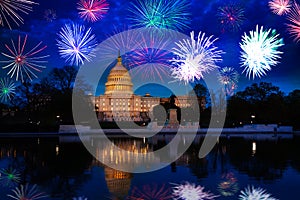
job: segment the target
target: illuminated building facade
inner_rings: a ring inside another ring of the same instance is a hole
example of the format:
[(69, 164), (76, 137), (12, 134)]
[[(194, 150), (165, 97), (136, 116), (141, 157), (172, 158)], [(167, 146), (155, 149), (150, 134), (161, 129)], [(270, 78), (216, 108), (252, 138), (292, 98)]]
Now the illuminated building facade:
[[(127, 69), (123, 66), (122, 62), (122, 58), (119, 56), (117, 59), (117, 63), (111, 70), (107, 78), (107, 81), (105, 85), (105, 94), (95, 97), (94, 99), (99, 121), (147, 121), (149, 118), (149, 114), (154, 106), (168, 102), (169, 102), (169, 98), (153, 97), (148, 93), (144, 96), (135, 95), (132, 90), (133, 84), (129, 73)], [(188, 100), (189, 96), (177, 96), (176, 105), (182, 108), (191, 106), (190, 105)], [(201, 99), (201, 106), (203, 101)]]

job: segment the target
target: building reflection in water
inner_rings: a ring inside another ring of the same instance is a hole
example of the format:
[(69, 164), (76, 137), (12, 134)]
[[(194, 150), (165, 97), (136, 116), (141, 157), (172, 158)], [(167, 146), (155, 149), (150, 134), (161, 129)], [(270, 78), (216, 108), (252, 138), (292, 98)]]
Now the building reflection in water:
[[(160, 159), (153, 156), (153, 154), (149, 154), (152, 150), (149, 144), (144, 143), (142, 140), (115, 140), (114, 143), (106, 143), (101, 140), (97, 140), (96, 157), (99, 160), (104, 161), (104, 163), (109, 164), (113, 168), (117, 168), (121, 165), (125, 169), (133, 169), (138, 168), (141, 164), (148, 163), (160, 163)], [(121, 148), (116, 150), (116, 147)]]
[(113, 199), (123, 199), (127, 196), (130, 189), (131, 184), (131, 180), (133, 176), (131, 173), (119, 171), (105, 166), (104, 168), (105, 176), (105, 182), (106, 180), (107, 187), (110, 193), (113, 197)]
[[(108, 190), (115, 199), (123, 199), (130, 192), (133, 187), (138, 186), (141, 191), (139, 185), (133, 185), (134, 174), (119, 171), (103, 165), (89, 154), (89, 153), (81, 143), (75, 142), (59, 142), (55, 140), (40, 138), (41, 139), (0, 141), (0, 164), (1, 168), (6, 169), (10, 168), (18, 170), (21, 174), (21, 182), (28, 181), (35, 183), (42, 183), (47, 186), (47, 191), (54, 197), (70, 197), (82, 195), (80, 188), (86, 184), (90, 184), (91, 176), (99, 176), (93, 168), (99, 168), (98, 172), (103, 169)], [(279, 140), (276, 145), (271, 141), (257, 141), (253, 146), (253, 140), (233, 139), (220, 139), (219, 143), (215, 146), (208, 156), (202, 159), (198, 158), (199, 149), (204, 138), (197, 138), (186, 153), (161, 172), (154, 172), (163, 176), (172, 177), (172, 173), (180, 173), (183, 167), (188, 169), (188, 177), (182, 177), (183, 181), (188, 181), (195, 177), (208, 183), (210, 179), (216, 175), (220, 178), (214, 182), (214, 187), (225, 195), (229, 196), (235, 192), (237, 187), (242, 186), (244, 182), (239, 182), (245, 174), (249, 177), (254, 177), (257, 181), (266, 180), (276, 180), (284, 178), (284, 172), (292, 167), (300, 171), (298, 155), (299, 142)], [(110, 163), (114, 166), (123, 165), (138, 168), (141, 163), (153, 161), (153, 163), (158, 163), (164, 162), (165, 158), (157, 156), (148, 153), (161, 148), (172, 140), (171, 136), (166, 135), (150, 139), (111, 139), (113, 143), (104, 143), (97, 139), (91, 140), (97, 157)], [(176, 148), (184, 143), (177, 142), (175, 147), (169, 149), (168, 157), (170, 157), (176, 154)], [(134, 157), (125, 152), (117, 151), (113, 151), (114, 145), (129, 152), (133, 152)], [(155, 177), (158, 184), (164, 184), (165, 180)], [(101, 188), (105, 188), (105, 183), (101, 183)], [(143, 185), (149, 183), (145, 179)], [(289, 165), (292, 159), (293, 165)], [(89, 170), (89, 174), (84, 173)], [(97, 179), (97, 184), (101, 181)], [(251, 156), (253, 155), (255, 149), (255, 156)]]

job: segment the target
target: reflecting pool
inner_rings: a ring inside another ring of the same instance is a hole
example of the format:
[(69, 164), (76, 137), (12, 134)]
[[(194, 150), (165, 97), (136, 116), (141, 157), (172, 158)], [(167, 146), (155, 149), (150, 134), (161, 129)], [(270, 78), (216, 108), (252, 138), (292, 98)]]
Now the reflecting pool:
[[(238, 138), (226, 138), (220, 139), (211, 152), (203, 159), (198, 159), (198, 154), (203, 138), (197, 137), (186, 153), (174, 162), (159, 170), (147, 173), (131, 173), (119, 171), (104, 165), (92, 156), (78, 139), (72, 136), (50, 137), (0, 138), (0, 200), (17, 198), (22, 192), (31, 192), (37, 197), (48, 196), (41, 199), (49, 200), (68, 199), (84, 197), (90, 200), (115, 199), (171, 199), (176, 190), (190, 188), (218, 196), (214, 199), (238, 199), (240, 192), (249, 186), (260, 187), (277, 199), (298, 199), (300, 180), (300, 138), (287, 139), (277, 138), (270, 140), (258, 140)], [(109, 138), (115, 145), (130, 152), (143, 153), (154, 151), (163, 147), (173, 138), (169, 134), (152, 139), (132, 139), (119, 137)], [(112, 151), (112, 144), (104, 144), (98, 139), (93, 140), (95, 154), (113, 165), (133, 165), (138, 168), (140, 160)], [(156, 163), (163, 163), (168, 158), (150, 156), (146, 158)], [(174, 150), (170, 150), (169, 156), (172, 156)], [(19, 187), (19, 192), (14, 188)], [(25, 185), (21, 189), (20, 185)]]

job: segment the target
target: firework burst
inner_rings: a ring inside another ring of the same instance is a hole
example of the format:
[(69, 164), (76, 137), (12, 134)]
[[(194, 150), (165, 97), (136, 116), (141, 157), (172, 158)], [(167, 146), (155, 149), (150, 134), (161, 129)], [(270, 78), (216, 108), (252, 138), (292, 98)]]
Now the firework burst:
[(156, 80), (156, 77), (163, 81), (165, 76), (169, 76), (170, 66), (170, 61), (169, 61), (172, 57), (171, 53), (163, 49), (167, 49), (168, 41), (164, 41), (154, 37), (154, 34), (150, 34), (149, 38), (141, 37), (142, 41), (138, 45), (137, 49), (132, 52), (127, 56), (127, 60), (129, 67), (134, 69), (130, 71), (134, 74), (133, 75), (147, 79), (151, 79)]
[(291, 8), (290, 0), (272, 0), (268, 2), (268, 4), (273, 13), (277, 14), (278, 15), (283, 15), (289, 12)]
[(103, 16), (107, 13), (109, 8), (109, 4), (105, 1), (107, 0), (80, 0), (78, 3), (78, 7), (76, 8), (80, 11), (79, 12), (80, 17), (87, 21), (94, 22), (95, 22), (103, 18)]
[(219, 75), (218, 78), (221, 84), (223, 84), (225, 88), (224, 88), (227, 95), (231, 96), (234, 92), (234, 91), (237, 87), (238, 79), (239, 79), (239, 75), (237, 71), (234, 68), (230, 67), (224, 67), (219, 71)]
[(229, 173), (222, 175), (222, 180), (218, 185), (218, 191), (224, 196), (232, 196), (236, 193), (237, 193), (239, 188), (238, 187), (237, 179), (235, 177), (233, 173)]
[(279, 34), (276, 34), (276, 31), (271, 29), (264, 31), (262, 26), (259, 31), (257, 24), (256, 31), (250, 31), (250, 37), (245, 33), (242, 39), (242, 43), (239, 44), (242, 49), (241, 56), (241, 63), (244, 68), (243, 73), (245, 72), (249, 79), (252, 75), (253, 80), (255, 76), (260, 77), (266, 75), (266, 71), (270, 71), (271, 67), (279, 63), (278, 59), (281, 59), (280, 55), (283, 52), (276, 50), (283, 45), (283, 39), (279, 39)]
[(276, 198), (271, 197), (271, 194), (267, 193), (264, 189), (260, 188), (254, 188), (253, 186), (251, 187), (248, 186), (245, 190), (241, 191), (241, 195), (240, 193), (239, 198), (241, 200), (276, 200)]
[(231, 3), (229, 4), (218, 8), (218, 12), (217, 16), (219, 19), (220, 24), (222, 28), (222, 31), (228, 30), (230, 31), (234, 31), (239, 30), (242, 24), (245, 19), (244, 13), (244, 9), (242, 9), (239, 5), (234, 3)]
[(294, 3), (294, 7), (291, 10), (287, 18), (291, 23), (287, 25), (288, 28), (287, 29), (292, 37), (293, 37), (295, 42), (300, 42), (300, 6), (296, 3)]
[[(12, 98), (15, 94), (15, 85), (13, 81), (7, 78), (1, 78), (0, 81), (0, 102), (6, 102)], [(1, 176), (0, 178), (1, 180)]]
[(24, 185), (21, 185), (12, 190), (13, 194), (11, 196), (10, 194), (8, 195), (7, 196), (13, 199), (20, 200), (33, 200), (45, 198), (48, 196), (43, 193), (44, 192), (39, 192), (36, 185), (33, 185), (31, 188), (27, 183), (24, 187)]
[(20, 182), (20, 178), (21, 174), (15, 169), (8, 168), (10, 169), (1, 169), (0, 172), (0, 183), (1, 183), (6, 186), (10, 187), (11, 186), (16, 186), (14, 185)]
[(187, 84), (189, 81), (194, 82), (196, 78), (199, 80), (203, 77), (203, 73), (207, 73), (219, 67), (215, 63), (222, 61), (221, 54), (225, 53), (216, 47), (214, 43), (217, 39), (213, 39), (213, 36), (207, 37), (206, 38), (205, 33), (198, 33), (197, 42), (194, 38), (194, 32), (191, 32), (191, 40), (184, 40), (176, 43), (177, 47), (172, 49), (173, 54), (177, 56), (170, 61), (177, 67), (171, 68), (172, 76), (180, 81), (184, 81)]
[(33, 72), (41, 72), (41, 69), (43, 69), (47, 67), (41, 64), (46, 63), (48, 62), (46, 61), (41, 60), (49, 56), (48, 55), (44, 56), (35, 56), (44, 50), (47, 46), (45, 46), (41, 47), (42, 42), (39, 42), (37, 45), (27, 52), (25, 52), (25, 48), (27, 40), (27, 36), (26, 34), (23, 44), (21, 44), (21, 36), (19, 36), (18, 40), (18, 44), (17, 49), (15, 43), (11, 39), (12, 45), (11, 47), (6, 44), (5, 45), (5, 46), (9, 52), (10, 53), (3, 53), (1, 54), (10, 59), (6, 61), (0, 61), (0, 63), (9, 63), (1, 68), (5, 69), (10, 68), (10, 69), (7, 74), (10, 75), (10, 78), (16, 76), (16, 81), (18, 81), (20, 75), (22, 83), (24, 80), (24, 74), (22, 73), (25, 73), (27, 77), (31, 80), (32, 80), (32, 76), (36, 78), (37, 78), (37, 75)]
[(189, 27), (188, 23), (190, 22), (189, 16), (191, 15), (188, 10), (190, 6), (190, 2), (186, 0), (168, 0), (170, 1), (162, 0), (148, 0), (144, 1), (140, 0), (137, 0), (136, 4), (132, 4), (129, 10), (131, 12), (131, 16), (129, 18), (132, 22), (134, 27), (147, 27), (164, 28), (176, 30), (182, 30)]
[(136, 49), (137, 49), (141, 42), (136, 38), (139, 38), (140, 33), (137, 31), (133, 31), (130, 29), (124, 27), (123, 30), (118, 30), (116, 27), (112, 35), (108, 35), (109, 40), (107, 40), (102, 43), (104, 48), (103, 48), (101, 52), (104, 56), (106, 58), (107, 58), (115, 59), (119, 50), (121, 54), (124, 53), (124, 55), (122, 55), (123, 61), (127, 66), (128, 61), (127, 61), (129, 56), (128, 56), (127, 52), (132, 52)]
[(230, 67), (226, 67), (222, 68), (219, 72), (220, 72), (219, 77), (218, 77), (220, 82), (224, 85), (227, 85), (233, 83), (237, 83), (239, 78), (239, 74), (238, 73), (234, 68)]
[(13, 21), (18, 27), (20, 24), (24, 24), (24, 21), (23, 18), (17, 13), (20, 12), (24, 14), (28, 14), (28, 12), (32, 11), (32, 5), (36, 4), (38, 4), (34, 2), (29, 0), (0, 0), (0, 25), (4, 26), (5, 22), (9, 28), (12, 29), (10, 24), (10, 20)]
[(55, 10), (51, 9), (47, 9), (46, 11), (45, 9), (44, 15), (44, 19), (45, 17), (46, 21), (51, 22), (55, 20), (56, 20), (57, 17), (56, 12)]
[(66, 62), (70, 64), (74, 64), (78, 66), (84, 63), (84, 60), (90, 61), (92, 57), (96, 57), (92, 51), (97, 45), (97, 41), (96, 40), (95, 35), (92, 34), (92, 29), (90, 28), (86, 30), (85, 26), (81, 25), (73, 24), (71, 25), (65, 25), (58, 34), (59, 38), (57, 41), (57, 45), (59, 50), (59, 52), (62, 58), (66, 59)]
[(196, 184), (191, 184), (187, 182), (187, 183), (179, 185), (177, 185), (174, 187), (173, 188), (173, 194), (175, 197), (175, 199), (192, 200), (210, 200), (214, 199), (219, 196), (213, 194), (209, 192), (205, 192), (204, 190), (205, 188), (199, 185), (199, 186), (194, 185)]
[(136, 187), (134, 187), (131, 193), (132, 194), (125, 199), (132, 200), (137, 200), (141, 199), (146, 200), (171, 200), (172, 198), (171, 189), (169, 188), (166, 189), (164, 184), (162, 187), (157, 187), (157, 185), (152, 186), (148, 185), (144, 185), (142, 189), (143, 190), (141, 190)]

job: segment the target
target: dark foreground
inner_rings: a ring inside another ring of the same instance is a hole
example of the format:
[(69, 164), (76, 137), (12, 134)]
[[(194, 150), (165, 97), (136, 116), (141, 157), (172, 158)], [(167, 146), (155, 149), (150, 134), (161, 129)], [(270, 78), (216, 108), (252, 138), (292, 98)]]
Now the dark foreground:
[[(201, 137), (196, 139), (188, 151), (175, 162), (160, 170), (153, 172), (136, 174), (117, 171), (105, 166), (95, 159), (75, 137), (71, 136), (57, 137), (58, 136), (45, 137), (19, 137), (13, 138), (1, 137), (0, 142), (1, 149), (0, 156), (1, 179), (0, 200), (11, 199), (7, 194), (15, 195), (12, 190), (20, 184), (37, 185), (36, 192), (40, 191), (48, 195), (47, 200), (70, 199), (74, 197), (85, 197), (89, 200), (110, 199), (130, 199), (139, 198), (141, 194), (153, 194), (153, 190), (161, 196), (171, 196), (173, 184), (184, 184), (189, 183), (204, 186), (204, 190), (220, 196), (215, 199), (238, 199), (241, 190), (250, 185), (263, 188), (274, 197), (280, 199), (298, 199), (300, 180), (300, 158), (298, 154), (300, 145), (300, 138), (287, 139), (279, 138), (275, 140), (248, 140), (240, 138), (222, 138), (206, 158), (199, 159), (197, 155), (202, 141)], [(111, 141), (125, 149), (134, 149), (150, 151), (159, 149), (168, 143), (173, 138), (169, 137), (161, 137), (157, 140), (143, 139), (134, 140), (126, 138), (114, 137)], [(17, 180), (6, 179), (2, 172), (6, 169), (13, 169)], [(104, 144), (95, 141), (96, 148), (109, 152), (111, 144)], [(107, 156), (112, 156), (112, 162), (119, 157), (110, 152)], [(164, 158), (160, 157), (160, 162), (164, 162)], [(252, 148), (255, 142), (256, 149)], [(123, 164), (121, 160), (117, 164)], [(162, 190), (158, 189), (163, 186)]]

